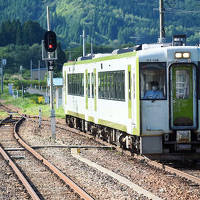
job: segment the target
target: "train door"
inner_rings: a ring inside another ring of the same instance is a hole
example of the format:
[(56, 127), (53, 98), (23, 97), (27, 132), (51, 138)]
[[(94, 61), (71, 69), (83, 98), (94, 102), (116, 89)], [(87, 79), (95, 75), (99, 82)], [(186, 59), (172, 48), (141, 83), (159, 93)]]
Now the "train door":
[(170, 124), (171, 128), (175, 130), (196, 129), (197, 127), (197, 100), (196, 79), (196, 66), (192, 64), (175, 64), (170, 67), (170, 112), (171, 117)]
[(87, 74), (86, 80), (87, 82), (87, 93), (88, 95), (86, 97), (86, 107), (88, 110), (88, 121), (95, 123), (95, 116), (96, 108), (97, 102), (96, 104), (97, 99), (96, 94), (96, 69), (94, 69), (94, 70), (88, 73)]

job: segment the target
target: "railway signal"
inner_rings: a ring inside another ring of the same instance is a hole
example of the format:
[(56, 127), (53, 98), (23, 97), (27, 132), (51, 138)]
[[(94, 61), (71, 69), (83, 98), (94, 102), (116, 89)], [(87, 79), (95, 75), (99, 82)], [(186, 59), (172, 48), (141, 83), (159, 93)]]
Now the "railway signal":
[(55, 51), (57, 47), (57, 43), (56, 36), (55, 32), (51, 31), (46, 31), (45, 35), (44, 36), (44, 45), (47, 52), (53, 52)]

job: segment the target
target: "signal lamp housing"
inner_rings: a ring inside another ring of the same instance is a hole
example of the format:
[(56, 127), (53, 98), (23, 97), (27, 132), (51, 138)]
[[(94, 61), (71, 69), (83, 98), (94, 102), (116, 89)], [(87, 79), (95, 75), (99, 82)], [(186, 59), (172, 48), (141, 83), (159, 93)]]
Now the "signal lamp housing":
[(57, 47), (57, 43), (56, 36), (55, 32), (51, 31), (47, 31), (44, 36), (44, 45), (47, 52), (53, 52), (55, 51)]

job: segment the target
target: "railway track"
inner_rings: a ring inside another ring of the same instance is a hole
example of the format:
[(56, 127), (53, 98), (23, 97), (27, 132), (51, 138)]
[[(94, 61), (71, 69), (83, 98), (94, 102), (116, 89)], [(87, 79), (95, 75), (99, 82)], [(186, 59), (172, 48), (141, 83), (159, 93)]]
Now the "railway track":
[[(87, 199), (94, 199), (57, 168), (46, 159), (43, 157), (32, 148), (25, 143), (19, 136), (17, 132), (20, 125), (25, 118), (21, 118), (14, 126), (14, 130), (15, 130), (14, 134), (15, 140), (11, 134), (14, 121), (10, 116), (4, 120), (1, 121), (1, 139), (0, 141), (1, 145), (1, 149), (0, 151), (5, 160), (7, 161), (23, 184), (27, 191), (33, 199), (48, 199), (49, 197), (52, 199), (57, 198), (78, 199), (76, 198)], [(62, 181), (62, 183), (59, 179), (58, 183), (57, 190), (54, 189), (55, 185), (55, 179), (57, 175)], [(21, 144), (29, 153), (22, 151), (17, 151), (18, 148), (20, 150), (19, 146), (17, 142)], [(4, 148), (11, 148), (15, 148), (14, 154), (9, 151), (10, 157)], [(41, 162), (33, 161), (32, 155)], [(41, 181), (46, 181), (47, 182), (41, 185)], [(9, 132), (9, 134), (5, 134), (5, 130)], [(47, 167), (41, 166), (41, 163), (46, 166)], [(27, 170), (27, 166), (30, 169), (32, 170)], [(50, 176), (54, 177), (49, 180)], [(53, 185), (48, 182), (52, 181)], [(17, 166), (20, 166), (20, 170)], [(22, 165), (21, 163), (20, 159), (22, 161)], [(21, 171), (23, 168), (23, 173)], [(52, 192), (54, 194), (54, 198), (53, 196)], [(26, 174), (24, 177), (23, 174)], [(39, 181), (37, 180), (34, 179), (39, 179)], [(11, 126), (7, 125), (10, 124)], [(49, 170), (45, 169), (48, 168)]]
[[(90, 133), (85, 133), (80, 131), (73, 128), (67, 127), (63, 127), (63, 125), (59, 123), (58, 127), (63, 128), (70, 131), (75, 133), (89, 138), (94, 140), (103, 145), (112, 147), (114, 149), (119, 152), (124, 154), (128, 156), (131, 156), (137, 159), (145, 162), (149, 165), (159, 169), (167, 172), (171, 174), (174, 174), (180, 177), (188, 180), (191, 181), (196, 184), (200, 185), (200, 170), (195, 171), (195, 170), (192, 169), (192, 171), (188, 170), (180, 170), (174, 167), (163, 164), (156, 161), (151, 160), (148, 158), (140, 155), (134, 154), (127, 150), (123, 149), (118, 146), (113, 145), (105, 141), (102, 141), (101, 139), (93, 137)], [(196, 175), (191, 175), (194, 174)]]
[[(57, 128), (67, 131), (69, 131), (83, 136), (89, 138), (93, 140), (95, 140), (99, 143), (100, 143), (105, 146), (110, 146), (114, 148), (112, 149), (116, 149), (119, 152), (125, 155), (131, 156), (142, 162), (161, 170), (169, 173), (169, 178), (170, 176), (174, 177), (175, 175), (191, 181), (192, 181), (193, 185), (200, 185), (199, 183), (200, 179), (196, 177), (189, 175), (188, 177), (188, 173), (180, 173), (180, 170), (175, 169), (171, 167), (169, 167), (165, 165), (158, 163), (154, 161), (152, 161), (142, 156), (134, 155), (132, 155), (129, 151), (123, 150), (122, 149), (108, 143), (97, 138), (95, 138), (89, 134), (84, 133), (72, 128), (66, 127), (67, 126), (61, 123), (57, 123)], [(35, 119), (33, 120), (37, 121), (37, 119)]]

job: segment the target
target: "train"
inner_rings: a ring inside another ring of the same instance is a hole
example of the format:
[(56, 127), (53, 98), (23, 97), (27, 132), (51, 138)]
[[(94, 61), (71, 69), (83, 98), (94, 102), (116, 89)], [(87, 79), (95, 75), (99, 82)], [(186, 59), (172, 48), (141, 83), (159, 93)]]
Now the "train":
[(65, 63), (63, 66), (63, 106), (66, 117), (66, 123), (70, 126), (91, 134), (104, 140), (128, 150), (132, 152), (144, 155), (152, 159), (163, 160), (198, 160), (200, 156), (200, 113), (199, 109), (200, 101), (200, 46), (186, 46), (186, 37), (182, 35), (175, 35), (173, 39), (172, 43), (160, 43), (139, 45), (124, 53), (119, 51), (115, 51), (110, 54), (97, 54), (88, 59)]

